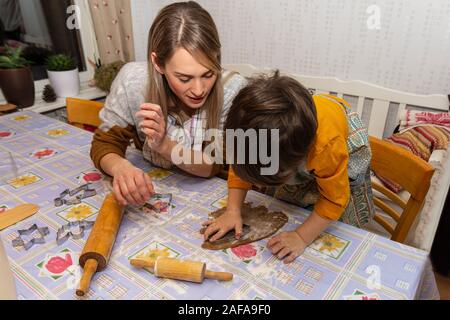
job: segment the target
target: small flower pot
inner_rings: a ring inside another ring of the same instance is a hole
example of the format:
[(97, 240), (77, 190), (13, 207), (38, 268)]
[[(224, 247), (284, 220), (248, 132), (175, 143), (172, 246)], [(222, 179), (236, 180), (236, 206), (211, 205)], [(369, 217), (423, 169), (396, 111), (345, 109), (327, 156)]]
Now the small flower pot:
[(80, 91), (80, 81), (78, 69), (67, 71), (51, 71), (47, 70), (48, 76), (50, 83), (54, 90), (57, 96), (63, 98), (70, 97), (74, 97), (78, 95)]
[(35, 99), (35, 90), (34, 81), (32, 75), (31, 69), (27, 67), (28, 68), (12, 69), (0, 69), (0, 87), (6, 100), (8, 103), (16, 105), (21, 108), (25, 108), (33, 106)]

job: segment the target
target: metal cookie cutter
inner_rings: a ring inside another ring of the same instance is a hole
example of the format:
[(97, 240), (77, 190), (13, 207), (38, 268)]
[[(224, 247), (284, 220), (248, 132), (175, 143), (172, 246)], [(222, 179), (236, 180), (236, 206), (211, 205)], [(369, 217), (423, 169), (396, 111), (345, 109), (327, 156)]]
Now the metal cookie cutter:
[(76, 205), (81, 203), (81, 199), (77, 197), (76, 198), (68, 199), (70, 200), (63, 199), (63, 204), (68, 205)]
[(80, 200), (83, 199), (95, 196), (97, 194), (95, 189), (88, 189), (84, 190), (83, 194), (76, 197), (80, 199)]
[[(170, 206), (172, 201), (172, 195), (171, 193), (161, 194), (159, 193), (155, 193), (147, 202), (148, 205), (157, 213), (159, 213), (164, 209)], [(156, 205), (158, 201), (162, 203), (162, 205)]]
[[(45, 236), (49, 234), (49, 228), (47, 227), (40, 228), (36, 225), (38, 224), (33, 224), (30, 228), (22, 230), (18, 230), (19, 236), (11, 241), (14, 248), (20, 247), (24, 247), (25, 250), (29, 250), (34, 244), (43, 244), (47, 241), (45, 241)], [(40, 236), (36, 238), (33, 238), (27, 242), (22, 239), (22, 236), (29, 236), (35, 232), (36, 230)]]
[(55, 206), (58, 207), (62, 206), (64, 203), (64, 202), (63, 198), (69, 194), (70, 192), (70, 190), (69, 189), (65, 189), (64, 191), (60, 193), (59, 197), (55, 198), (54, 201)]
[[(59, 207), (63, 205), (73, 205), (80, 204), (82, 199), (88, 198), (96, 195), (97, 194), (95, 189), (90, 189), (91, 184), (87, 183), (72, 190), (67, 189), (62, 192), (59, 196), (59, 197), (54, 199), (54, 203), (56, 207)], [(68, 199), (63, 199), (68, 195), (72, 197), (81, 192), (82, 191), (84, 191), (82, 195), (79, 195), (74, 198)]]
[(69, 195), (72, 196), (73, 196), (79, 193), (79, 192), (89, 190), (90, 184), (91, 183), (87, 183), (87, 184), (82, 185), (70, 191), (69, 190)]
[[(71, 237), (76, 240), (80, 239), (84, 237), (84, 231), (87, 229), (92, 227), (94, 223), (93, 221), (83, 221), (85, 220), (81, 221), (70, 222), (67, 224), (62, 226), (58, 229), (57, 234), (56, 241), (58, 245), (61, 245)], [(79, 229), (76, 231), (71, 231), (75, 228)]]

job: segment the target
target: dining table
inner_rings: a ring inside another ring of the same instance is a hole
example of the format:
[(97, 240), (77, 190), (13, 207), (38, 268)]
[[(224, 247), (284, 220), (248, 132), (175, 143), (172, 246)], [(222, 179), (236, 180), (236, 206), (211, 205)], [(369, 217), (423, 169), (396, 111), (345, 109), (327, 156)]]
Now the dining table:
[[(131, 146), (127, 149), (126, 158), (150, 176), (156, 192), (172, 195), (170, 205), (162, 211), (155, 211), (151, 207), (127, 206), (115, 242), (107, 267), (93, 276), (90, 289), (83, 298), (75, 294), (82, 272), (78, 260), (106, 195), (111, 192), (111, 178), (95, 168), (90, 156), (93, 133), (38, 113), (24, 110), (0, 116), (0, 215), (21, 204), (30, 203), (40, 206), (37, 213), (0, 232), (16, 286), (18, 298), (27, 300), (54, 299), (70, 300), (74, 299), (141, 300), (145, 299), (198, 300), (392, 300), (440, 299), (428, 252), (393, 241), (380, 235), (339, 222), (334, 222), (293, 262), (286, 264), (271, 253), (267, 246), (268, 238), (221, 251), (202, 249), (203, 235), (199, 232), (210, 213), (227, 205), (227, 182), (219, 177), (205, 178), (195, 177), (178, 170), (167, 170), (153, 166), (143, 157), (142, 152)], [(136, 258), (156, 258), (160, 256), (179, 259), (204, 262), (209, 270), (230, 272), (234, 275), (232, 281), (205, 280), (201, 283), (196, 283), (156, 277), (149, 269), (139, 269), (132, 266), (130, 260)], [(293, 230), (305, 221), (311, 211), (251, 190), (245, 200), (254, 206), (265, 205), (270, 212), (281, 211), (289, 218), (280, 231)], [(69, 200), (66, 190), (73, 190), (87, 185), (96, 192), (78, 201), (59, 201), (64, 194)]]

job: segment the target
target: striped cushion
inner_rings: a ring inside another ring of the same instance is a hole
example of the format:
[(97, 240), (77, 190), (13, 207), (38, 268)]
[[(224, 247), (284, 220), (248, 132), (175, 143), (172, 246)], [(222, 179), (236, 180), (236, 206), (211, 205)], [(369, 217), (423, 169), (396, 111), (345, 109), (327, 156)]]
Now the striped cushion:
[[(386, 140), (407, 150), (419, 157), (428, 162), (431, 155), (435, 150), (447, 150), (450, 137), (450, 129), (443, 126), (437, 126), (433, 124), (424, 124), (407, 129), (399, 133), (396, 133), (386, 139)], [(385, 187), (396, 193), (402, 190), (401, 186), (394, 182), (375, 173), (375, 174), (381, 181)]]

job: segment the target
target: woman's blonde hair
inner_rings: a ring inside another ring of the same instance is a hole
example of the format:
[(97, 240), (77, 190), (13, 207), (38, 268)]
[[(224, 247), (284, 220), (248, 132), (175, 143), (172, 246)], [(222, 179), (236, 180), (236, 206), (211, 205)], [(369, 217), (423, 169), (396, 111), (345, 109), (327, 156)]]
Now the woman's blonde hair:
[[(221, 79), (222, 68), (221, 63), (221, 45), (216, 25), (208, 12), (195, 2), (190, 1), (170, 4), (162, 9), (155, 19), (150, 30), (148, 42), (148, 54), (149, 60), (153, 51), (156, 53), (156, 65), (163, 67), (172, 56), (177, 48), (183, 48), (187, 51), (198, 61), (216, 73), (217, 79), (202, 109), (206, 110), (207, 128), (219, 128), (219, 114), (223, 104), (223, 87)], [(156, 70), (150, 60), (149, 66), (149, 85), (147, 98), (149, 102), (160, 105), (166, 119), (168, 114), (174, 115), (178, 120), (181, 115), (180, 105), (181, 101), (171, 90), (166, 78)], [(174, 102), (176, 106), (169, 106), (170, 99)]]

